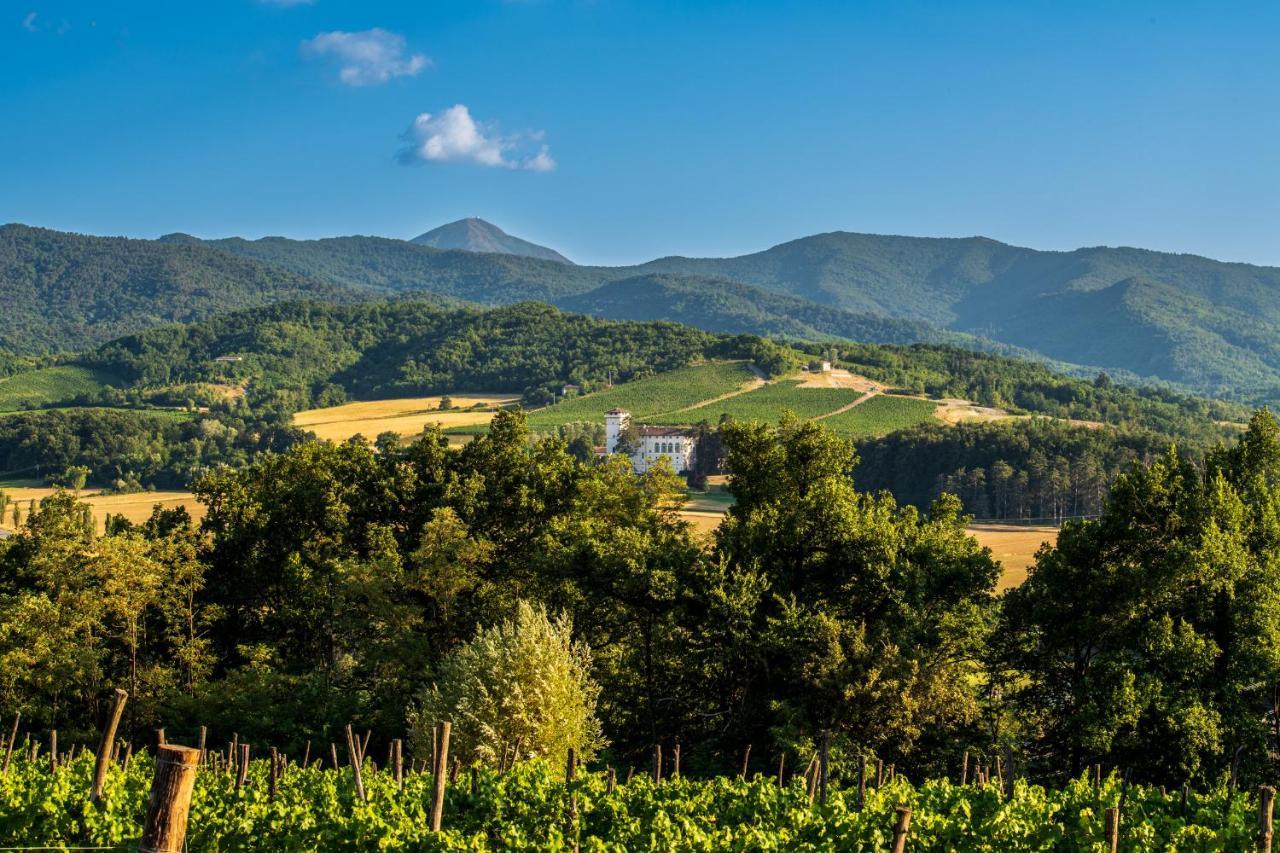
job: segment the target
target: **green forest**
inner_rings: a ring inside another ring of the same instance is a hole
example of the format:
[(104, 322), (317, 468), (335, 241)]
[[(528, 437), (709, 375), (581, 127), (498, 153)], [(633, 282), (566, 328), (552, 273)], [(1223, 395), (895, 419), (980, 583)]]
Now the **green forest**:
[(1280, 682), (1280, 567), (1276, 563), (1280, 498), (1280, 429), (1270, 414), (1258, 413), (1240, 440), (1194, 461), (1171, 449), (1117, 477), (1098, 520), (1068, 523), (1019, 588), (996, 597), (997, 565), (965, 532), (960, 500), (942, 495), (923, 512), (857, 488), (855, 446), (814, 423), (730, 424), (721, 431), (735, 504), (711, 542), (698, 539), (676, 513), (680, 483), (659, 469), (638, 478), (621, 459), (582, 465), (557, 441), (530, 442), (523, 414), (502, 412), (489, 433), (455, 452), (437, 431), (406, 445), (304, 443), (201, 478), (195, 487), (209, 514), (198, 527), (181, 511), (159, 511), (141, 526), (115, 520), (103, 536), (86, 529), (74, 493), (48, 498), (0, 548), (0, 704), (36, 732), (56, 728), (67, 743), (93, 739), (112, 686), (130, 691), (126, 727), (133, 738), (160, 726), (272, 744), (296, 755), (307, 741), (328, 742), (349, 722), (384, 744), (422, 717), (459, 719), (461, 755), (487, 763), (510, 748), (488, 723), (465, 684), (502, 671), (501, 643), (530, 631), (565, 654), (562, 687), (544, 694), (549, 702), (584, 709), (576, 727), (562, 730), (532, 723), (516, 748), (523, 757), (556, 759), (567, 741), (618, 766), (643, 765), (654, 743), (681, 743), (686, 773), (723, 773), (753, 743), (759, 757), (810, 754), (822, 732), (846, 755), (864, 749), (914, 779), (948, 775), (960, 754), (1014, 754), (1026, 778), (1062, 783), (1096, 764), (1121, 769), (1129, 781), (1170, 786), (1274, 778), (1277, 747), (1273, 691)]

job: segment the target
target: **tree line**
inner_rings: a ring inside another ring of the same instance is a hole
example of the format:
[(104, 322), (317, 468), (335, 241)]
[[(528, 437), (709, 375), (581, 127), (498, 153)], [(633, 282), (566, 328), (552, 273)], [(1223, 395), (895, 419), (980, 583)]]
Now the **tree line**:
[(655, 742), (685, 743), (688, 772), (722, 765), (748, 742), (809, 753), (821, 731), (830, 733), (834, 750), (871, 749), (909, 773), (948, 771), (964, 748), (992, 755), (1013, 748), (1033, 774), (1054, 778), (1100, 761), (1162, 785), (1209, 779), (1233, 767), (1244, 778), (1275, 774), (1280, 665), (1280, 428), (1261, 412), (1239, 442), (1195, 461), (1171, 449), (1117, 477), (1098, 520), (1066, 524), (1057, 547), (1042, 551), (1025, 585), (999, 598), (997, 563), (965, 533), (961, 500), (944, 494), (923, 511), (856, 488), (856, 448), (813, 423), (727, 424), (720, 429), (735, 505), (710, 541), (697, 536), (679, 516), (680, 483), (661, 469), (636, 477), (624, 459), (579, 462), (560, 439), (532, 441), (521, 414), (496, 417), (491, 433), (456, 451), (434, 430), (411, 442), (304, 443), (201, 478), (196, 489), (208, 515), (198, 527), (181, 510), (157, 512), (142, 526), (114, 519), (103, 536), (86, 529), (74, 495), (47, 499), (0, 548), (0, 706), (70, 738), (91, 736), (111, 687), (128, 685), (131, 728), (207, 726), (276, 745), (333, 737), (346, 722), (397, 737), (454, 652), (528, 603), (572, 619), (572, 641), (589, 651), (605, 747), (613, 763), (642, 762)]

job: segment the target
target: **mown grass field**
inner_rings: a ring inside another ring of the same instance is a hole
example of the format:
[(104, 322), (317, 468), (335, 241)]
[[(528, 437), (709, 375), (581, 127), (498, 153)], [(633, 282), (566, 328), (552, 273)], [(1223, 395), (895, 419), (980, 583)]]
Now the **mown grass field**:
[(844, 388), (803, 388), (797, 380), (782, 380), (744, 394), (695, 408), (685, 412), (671, 412), (648, 419), (654, 424), (690, 424), (705, 420), (714, 424), (724, 415), (739, 421), (761, 421), (776, 422), (785, 410), (789, 410), (802, 419), (809, 419), (829, 413), (853, 402), (863, 396), (860, 391)]
[[(403, 436), (418, 435), (426, 425), (437, 425), (445, 429), (487, 424), (492, 418), (496, 407), (516, 402), (519, 398), (510, 394), (468, 394), (449, 395), (455, 409), (444, 411), (439, 410), (441, 396), (355, 402), (333, 407), (303, 411), (294, 415), (293, 425), (312, 432), (321, 440), (343, 441), (355, 435), (361, 435), (370, 440), (385, 432), (394, 432)], [(486, 409), (469, 410), (478, 404)]]
[(0, 380), (0, 412), (44, 406), (70, 400), (81, 394), (92, 394), (118, 382), (115, 376), (89, 368), (71, 365), (64, 365), (23, 372)]
[(710, 363), (670, 371), (656, 376), (623, 384), (587, 396), (574, 398), (530, 413), (529, 420), (532, 429), (544, 429), (574, 422), (602, 422), (605, 411), (617, 407), (629, 410), (636, 419), (657, 424), (656, 415), (690, 407), (738, 390), (757, 380), (745, 363)]
[(938, 406), (931, 401), (913, 398), (878, 395), (842, 413), (820, 420), (821, 424), (837, 434), (853, 439), (876, 437), (929, 420)]

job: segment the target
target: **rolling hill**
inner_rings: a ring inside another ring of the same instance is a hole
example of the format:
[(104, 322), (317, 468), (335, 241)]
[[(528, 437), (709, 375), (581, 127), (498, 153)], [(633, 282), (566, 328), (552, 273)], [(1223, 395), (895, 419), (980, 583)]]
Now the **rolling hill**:
[(555, 250), (510, 235), (496, 226), (481, 219), (472, 217), (444, 225), (416, 237), (410, 242), (435, 248), (463, 250), (473, 252), (506, 254), (543, 259), (568, 264), (573, 263)]
[(304, 297), (340, 303), (357, 297), (351, 290), (223, 252), (203, 244), (92, 237), (18, 225), (0, 226), (0, 349), (22, 354), (85, 350), (122, 335), (161, 324), (197, 320), (231, 310)]
[(170, 321), (198, 319), (219, 311), (303, 297), (332, 302), (407, 295), (490, 306), (535, 300), (605, 318), (679, 321), (713, 331), (813, 340), (946, 343), (1043, 359), (1084, 372), (1104, 370), (1122, 378), (1162, 381), (1200, 393), (1257, 403), (1280, 401), (1280, 270), (1128, 248), (1094, 248), (1048, 253), (980, 238), (947, 239), (832, 233), (803, 238), (737, 258), (663, 258), (633, 267), (592, 267), (497, 252), (446, 249), (378, 237), (345, 237), (305, 241), (282, 238), (205, 240), (175, 234), (157, 241), (108, 240), (8, 225), (0, 234), (0, 300), (13, 308), (0, 316), (0, 348), (23, 354), (84, 348), (112, 337)]

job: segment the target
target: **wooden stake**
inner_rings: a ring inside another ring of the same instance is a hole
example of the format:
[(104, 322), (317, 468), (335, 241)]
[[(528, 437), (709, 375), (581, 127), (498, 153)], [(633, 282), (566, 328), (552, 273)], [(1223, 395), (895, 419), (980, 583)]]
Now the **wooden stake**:
[(198, 748), (201, 754), (200, 760), (203, 765), (206, 759), (207, 726), (202, 725), (199, 729), (197, 749)]
[(882, 759), (877, 758), (876, 765), (876, 785), (877, 789), (882, 788), (884, 781), (884, 763)]
[(671, 778), (679, 778), (680, 772), (681, 745), (678, 742), (674, 745), (673, 754), (673, 764)]
[(49, 742), (50, 768), (51, 773), (56, 773), (58, 766), (57, 735), (57, 729), (50, 731)]
[(162, 746), (166, 744), (165, 732), (164, 728), (156, 728), (156, 742), (158, 746)]
[(338, 760), (335, 744), (331, 742), (330, 746), (331, 748), (331, 759), (334, 771), (340, 767)]
[(829, 744), (830, 738), (828, 731), (824, 731), (822, 736), (819, 757), (819, 799), (820, 803), (825, 804), (827, 800)]
[(236, 782), (235, 788), (238, 790), (243, 787), (246, 781), (249, 764), (250, 745), (243, 742), (240, 746), (240, 753), (238, 763)]
[(357, 736), (353, 734), (351, 725), (347, 724), (345, 728), (350, 762), (353, 772), (354, 784), (357, 797), (361, 802), (365, 802), (366, 798), (362, 775), (362, 762), (359, 749)]
[(611, 795), (615, 792), (616, 786), (616, 773), (614, 768), (611, 766), (607, 768), (607, 773), (606, 794)]
[(912, 813), (910, 808), (899, 806), (894, 809), (897, 817), (893, 832), (892, 853), (904, 853), (909, 832)]
[(140, 847), (140, 853), (180, 853), (184, 850), (190, 802), (200, 758), (199, 750), (174, 745), (162, 745), (157, 748), (156, 765)]
[(402, 741), (398, 738), (393, 740), (393, 750), (394, 776), (398, 789), (402, 789), (404, 776), (403, 770)]
[(859, 754), (858, 768), (859, 777), (857, 807), (860, 812), (865, 807), (867, 771), (866, 760), (865, 754)]
[(630, 784), (634, 775), (634, 765), (629, 766), (627, 774), (625, 781), (626, 784)]
[(110, 762), (117, 730), (128, 696), (127, 692), (117, 688), (114, 694), (112, 707), (103, 730), (98, 748), (95, 770), (91, 792), (91, 802), (101, 802), (108, 763)]
[(968, 778), (970, 754), (968, 750), (965, 750), (962, 757), (962, 765), (960, 783), (963, 786), (968, 784)]
[(784, 786), (785, 782), (785, 769), (786, 755), (784, 751), (779, 757), (779, 761), (777, 777), (777, 786), (780, 788)]
[(661, 782), (662, 776), (662, 749), (660, 744), (654, 744), (653, 776), (655, 784)]
[(1272, 850), (1273, 832), (1273, 811), (1275, 796), (1275, 791), (1274, 787), (1264, 785), (1259, 788), (1259, 821), (1260, 825), (1257, 848), (1260, 853), (1268, 853)]
[(751, 744), (748, 744), (745, 748), (742, 759), (740, 778), (744, 780), (747, 778), (748, 768), (751, 749)]
[(432, 832), (439, 832), (441, 828), (446, 784), (445, 773), (448, 757), (449, 740), (451, 728), (451, 721), (442, 721), (437, 724), (435, 741), (438, 747), (438, 752), (433, 772), (432, 802), (431, 823), (430, 828)]
[(1106, 809), (1105, 818), (1105, 837), (1104, 841), (1108, 850), (1112, 853), (1116, 853), (1118, 849), (1120, 818), (1120, 813), (1119, 809), (1115, 807)]
[(304, 752), (304, 756), (300, 766), (304, 769), (308, 767), (310, 763), (311, 741), (309, 738), (306, 743)]
[(21, 718), (20, 711), (15, 716), (7, 746), (2, 770), (0, 770), (0, 775), (6, 776), (9, 768), (15, 744)]

